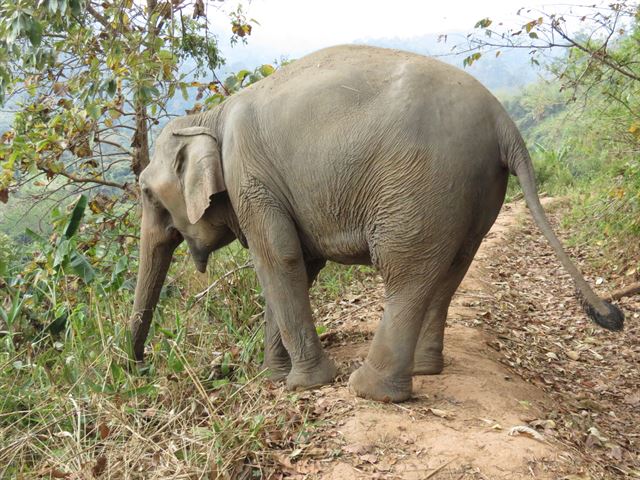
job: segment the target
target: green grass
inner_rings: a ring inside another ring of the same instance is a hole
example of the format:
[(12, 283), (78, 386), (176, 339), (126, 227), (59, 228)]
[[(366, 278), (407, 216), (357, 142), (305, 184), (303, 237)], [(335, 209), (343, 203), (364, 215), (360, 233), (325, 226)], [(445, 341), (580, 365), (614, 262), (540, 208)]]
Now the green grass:
[[(214, 256), (211, 275), (192, 274), (191, 261), (182, 251), (172, 271), (150, 335), (146, 366), (140, 371), (130, 371), (127, 353), (127, 324), (133, 300), (131, 290), (126, 288), (104, 295), (87, 288), (80, 303), (72, 295), (73, 287), (67, 283), (55, 297), (57, 303), (48, 307), (69, 312), (64, 327), (57, 333), (33, 335), (28, 323), (4, 322), (0, 355), (0, 439), (0, 478), (31, 478), (39, 474), (48, 478), (95, 469), (104, 471), (105, 478), (165, 478), (183, 474), (190, 477), (227, 475), (233, 478), (248, 470), (256, 475), (269, 466), (270, 449), (292, 450), (309, 427), (307, 414), (293, 396), (265, 386), (259, 374), (262, 351), (262, 303), (254, 271), (240, 267), (247, 262), (246, 252), (234, 247)], [(226, 272), (230, 272), (198, 303), (192, 297)], [(1, 303), (5, 309), (13, 303), (7, 299)]]
[[(106, 478), (239, 478), (265, 478), (274, 467), (274, 454), (293, 451), (313, 434), (316, 420), (306, 403), (264, 379), (260, 369), (263, 358), (263, 302), (261, 291), (247, 251), (235, 243), (211, 256), (207, 275), (196, 273), (185, 245), (177, 250), (149, 333), (145, 366), (135, 369), (129, 361), (128, 321), (131, 313), (137, 265), (136, 215), (133, 210), (118, 218), (88, 212), (82, 223), (83, 200), (62, 209), (55, 209), (51, 214), (52, 236), (29, 233), (30, 243), (18, 245), (18, 241), (3, 235), (0, 249), (0, 478), (65, 478), (70, 475)], [(345, 267), (330, 263), (321, 273), (310, 294), (316, 304), (342, 296), (350, 285), (372, 276), (371, 269), (357, 266)], [(102, 224), (112, 225), (112, 234), (98, 229)], [(320, 334), (328, 327), (318, 324)]]
[(612, 165), (594, 180), (575, 189), (570, 194), (572, 208), (563, 221), (565, 227), (570, 227), (576, 233), (571, 240), (571, 244), (588, 244), (602, 249), (601, 264), (595, 266), (609, 268), (613, 266), (624, 271), (634, 270), (640, 273), (640, 160), (632, 159)]
[(375, 274), (375, 269), (372, 267), (356, 265), (346, 266), (337, 264), (329, 261), (326, 266), (319, 274), (317, 280), (311, 290), (311, 296), (319, 301), (330, 301), (339, 297), (345, 294), (349, 287), (370, 277)]
[[(560, 195), (564, 194), (575, 185), (579, 178), (572, 172), (568, 158), (567, 149), (563, 146), (555, 149), (537, 143), (530, 151), (536, 178), (536, 183), (539, 194), (552, 195)], [(511, 201), (522, 196), (522, 192), (519, 184), (517, 180), (514, 176), (510, 176), (506, 196), (506, 201)]]

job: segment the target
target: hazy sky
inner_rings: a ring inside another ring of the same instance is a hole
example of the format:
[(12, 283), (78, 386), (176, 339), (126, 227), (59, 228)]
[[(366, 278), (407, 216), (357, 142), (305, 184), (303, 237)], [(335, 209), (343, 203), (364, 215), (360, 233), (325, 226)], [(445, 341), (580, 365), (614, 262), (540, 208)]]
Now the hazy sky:
[[(516, 13), (520, 7), (539, 8), (546, 5), (551, 10), (566, 9), (568, 5), (582, 3), (586, 1), (567, 0), (555, 2), (536, 0), (390, 0), (253, 0), (249, 3), (243, 2), (248, 17), (256, 18), (261, 25), (256, 26), (250, 40), (250, 48), (273, 51), (294, 57), (326, 46), (351, 42), (358, 39), (389, 37), (412, 37), (424, 34), (471, 30), (476, 22), (484, 17), (521, 24), (523, 19), (517, 20)], [(229, 25), (225, 15), (217, 15), (214, 21), (216, 31), (228, 31)], [(228, 0), (221, 4), (223, 9), (228, 10), (238, 3), (234, 0)], [(221, 45), (223, 49), (228, 42), (224, 39)]]

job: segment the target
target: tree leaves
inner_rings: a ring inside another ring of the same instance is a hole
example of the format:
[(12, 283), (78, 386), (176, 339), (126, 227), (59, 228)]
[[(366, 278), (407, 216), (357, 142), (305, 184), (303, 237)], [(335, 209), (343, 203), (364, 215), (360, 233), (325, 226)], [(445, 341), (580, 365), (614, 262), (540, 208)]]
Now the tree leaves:
[(43, 34), (42, 26), (40, 23), (30, 18), (30, 23), (26, 33), (31, 43), (35, 47), (40, 47), (42, 40), (42, 32)]
[(474, 52), (473, 54), (463, 59), (463, 66), (466, 67), (471, 66), (471, 65), (482, 57), (482, 53), (478, 52)]
[(270, 75), (275, 72), (275, 68), (271, 65), (267, 64), (260, 66), (258, 70), (263, 77), (266, 77)]
[[(478, 35), (469, 35), (469, 43), (472, 50), (482, 51), (488, 48), (531, 48), (532, 64), (540, 64), (536, 58), (542, 50), (547, 50), (563, 48), (569, 50), (569, 57), (577, 55), (587, 62), (585, 70), (593, 69), (598, 70), (610, 68), (615, 72), (635, 81), (640, 81), (640, 74), (635, 67), (637, 61), (618, 55), (613, 46), (624, 40), (628, 31), (637, 29), (637, 6), (631, 0), (623, 0), (604, 7), (593, 5), (580, 7), (581, 16), (577, 18), (575, 13), (560, 6), (555, 7), (555, 11), (527, 9), (520, 9), (517, 14), (524, 17), (528, 20), (517, 29), (505, 28), (501, 31), (492, 31), (487, 28), (493, 23), (487, 17), (475, 23), (475, 29), (483, 29), (491, 41)], [(582, 28), (579, 32), (569, 24), (567, 19), (575, 18), (580, 20)], [(555, 65), (563, 62), (554, 62)]]
[(65, 238), (70, 239), (77, 231), (79, 227), (87, 205), (87, 197), (84, 195), (80, 195), (73, 209), (66, 228), (64, 234)]
[[(58, 179), (79, 184), (93, 183), (122, 188), (129, 183), (134, 169), (111, 168), (111, 162), (128, 162), (132, 155), (144, 159), (149, 157), (148, 129), (167, 115), (167, 106), (175, 92), (180, 89), (186, 101), (189, 97), (180, 66), (195, 59), (199, 75), (204, 67), (214, 69), (222, 63), (215, 36), (201, 20), (209, 0), (196, 0), (152, 2), (145, 9), (130, 0), (118, 2), (85, 2), (81, 0), (44, 0), (40, 2), (19, 2), (0, 0), (0, 103), (8, 90), (19, 89), (22, 104), (15, 117), (12, 138), (3, 137), (0, 146), (0, 191), (5, 195), (8, 188), (40, 171), (50, 182)], [(246, 19), (240, 7), (233, 15), (237, 37), (250, 35), (252, 20)], [(194, 2), (198, 14), (196, 19), (184, 18), (180, 12)], [(233, 92), (249, 81), (241, 77), (239, 86), (234, 85)], [(135, 130), (131, 129), (132, 117), (137, 121)], [(126, 147), (136, 142), (134, 151)], [(211, 89), (202, 93), (219, 94)]]
[(95, 277), (96, 273), (94, 269), (86, 257), (82, 253), (75, 251), (70, 254), (69, 264), (73, 272), (79, 277), (87, 284), (91, 283)]
[(240, 39), (242, 43), (246, 43), (247, 37), (251, 35), (252, 31), (252, 23), (257, 24), (257, 22), (253, 19), (247, 19), (240, 3), (236, 10), (230, 14), (231, 20), (231, 30), (233, 35), (231, 39), (231, 44), (234, 45)]
[(493, 23), (491, 19), (487, 18), (486, 18), (479, 20), (474, 26), (475, 29), (481, 28), (485, 29), (487, 28)]
[(544, 21), (543, 17), (539, 17), (538, 19), (530, 21), (523, 26), (523, 29), (529, 34), (531, 33), (532, 29), (544, 23)]

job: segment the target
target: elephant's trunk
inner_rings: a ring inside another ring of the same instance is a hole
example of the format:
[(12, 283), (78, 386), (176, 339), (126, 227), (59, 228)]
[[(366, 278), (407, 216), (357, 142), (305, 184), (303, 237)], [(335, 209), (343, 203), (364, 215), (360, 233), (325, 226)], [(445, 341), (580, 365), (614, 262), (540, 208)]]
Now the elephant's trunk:
[(545, 214), (539, 199), (535, 183), (535, 177), (531, 159), (521, 136), (513, 125), (512, 131), (507, 131), (501, 143), (504, 162), (513, 174), (517, 176), (521, 185), (526, 203), (529, 208), (536, 223), (554, 250), (558, 258), (573, 280), (584, 309), (591, 319), (601, 326), (609, 330), (622, 330), (624, 321), (624, 315), (618, 307), (602, 299), (595, 294), (580, 272), (563, 249), (562, 244), (556, 236)]
[(145, 217), (154, 217), (146, 212), (143, 215), (141, 234), (139, 267), (135, 295), (133, 314), (130, 323), (132, 338), (133, 354), (136, 361), (142, 361), (144, 354), (144, 345), (150, 326), (154, 309), (158, 301), (161, 289), (167, 274), (175, 248), (180, 244), (182, 238), (178, 232), (172, 229), (167, 230), (154, 223), (155, 219)]

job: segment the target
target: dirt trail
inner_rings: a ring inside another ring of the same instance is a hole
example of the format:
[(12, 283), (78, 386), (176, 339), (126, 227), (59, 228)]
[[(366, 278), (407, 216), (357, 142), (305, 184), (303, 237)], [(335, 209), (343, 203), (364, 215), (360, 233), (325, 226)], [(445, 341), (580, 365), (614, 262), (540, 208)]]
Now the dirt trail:
[[(335, 317), (335, 335), (325, 339), (328, 350), (341, 366), (343, 381), (307, 395), (326, 422), (322, 428), (320, 451), (337, 450), (341, 455), (308, 464), (307, 471), (301, 463), (297, 472), (306, 477), (341, 480), (366, 478), (437, 479), (481, 479), (558, 478), (559, 472), (566, 472), (567, 461), (572, 455), (555, 442), (537, 440), (526, 434), (509, 435), (511, 429), (539, 419), (544, 426), (543, 406), (550, 401), (541, 390), (509, 372), (499, 361), (499, 354), (489, 347), (490, 340), (481, 329), (469, 327), (491, 314), (483, 307), (483, 300), (494, 294), (483, 263), (491, 256), (494, 248), (504, 242), (505, 236), (525, 210), (522, 204), (506, 207), (485, 240), (452, 304), (445, 336), (445, 369), (441, 375), (414, 377), (414, 399), (401, 405), (382, 404), (354, 398), (345, 385), (348, 375), (364, 358), (382, 310), (382, 290), (380, 284), (343, 302), (343, 315)], [(345, 311), (350, 312), (343, 321)]]

